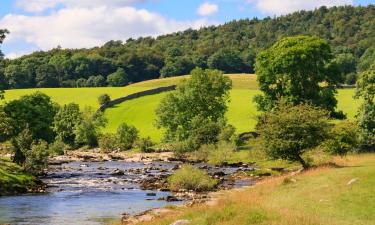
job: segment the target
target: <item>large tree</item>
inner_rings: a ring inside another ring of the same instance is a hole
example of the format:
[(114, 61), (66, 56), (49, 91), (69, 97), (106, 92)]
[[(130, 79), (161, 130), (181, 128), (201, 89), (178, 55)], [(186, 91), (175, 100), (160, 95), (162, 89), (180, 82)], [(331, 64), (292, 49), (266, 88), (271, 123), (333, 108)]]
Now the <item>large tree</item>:
[(179, 85), (176, 91), (169, 94), (162, 100), (156, 111), (157, 117), (157, 126), (165, 128), (166, 132), (165, 139), (171, 141), (184, 141), (190, 138), (197, 128), (203, 124), (214, 122), (218, 122), (224, 119), (224, 115), (227, 110), (227, 102), (232, 83), (230, 79), (224, 76), (220, 71), (214, 70), (205, 70), (197, 68), (193, 70), (190, 79), (186, 80)]
[(259, 109), (263, 111), (268, 111), (274, 108), (276, 104), (281, 98), (285, 101), (294, 105), (305, 103), (309, 103), (323, 108), (333, 113), (337, 104), (335, 97), (335, 85), (339, 83), (341, 77), (335, 68), (334, 63), (332, 63), (333, 56), (329, 44), (325, 41), (317, 37), (301, 36), (283, 38), (268, 49), (258, 54), (255, 68), (260, 89), (263, 93), (255, 98)]

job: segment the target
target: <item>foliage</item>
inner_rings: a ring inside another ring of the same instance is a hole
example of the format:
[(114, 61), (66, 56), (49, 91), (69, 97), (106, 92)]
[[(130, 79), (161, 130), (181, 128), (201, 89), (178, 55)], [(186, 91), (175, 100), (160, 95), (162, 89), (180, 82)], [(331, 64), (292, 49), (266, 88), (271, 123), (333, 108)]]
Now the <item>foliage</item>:
[(306, 36), (297, 36), (282, 39), (275, 44), (269, 49), (258, 54), (255, 69), (256, 67), (257, 78), (260, 89), (263, 93), (255, 98), (258, 108), (263, 111), (269, 111), (273, 109), (281, 98), (285, 101), (294, 105), (304, 103), (308, 103), (328, 110), (333, 113), (337, 104), (334, 94), (336, 93), (335, 86), (340, 80), (340, 76), (333, 68), (335, 64), (330, 63), (333, 58), (329, 44), (325, 41), (319, 38)]
[(111, 100), (110, 96), (107, 94), (103, 94), (99, 96), (98, 99), (99, 104), (102, 105), (109, 103)]
[[(203, 142), (211, 142), (214, 137), (218, 135), (217, 123), (223, 121), (225, 112), (227, 111), (227, 102), (229, 95), (229, 91), (231, 87), (231, 80), (218, 71), (214, 70), (204, 70), (199, 68), (192, 71), (191, 79), (182, 82), (177, 88), (177, 91), (169, 94), (162, 100), (156, 111), (157, 119), (157, 125), (160, 129), (162, 127), (166, 129), (165, 140), (170, 141), (185, 141), (193, 137), (204, 138)], [(201, 126), (206, 123), (206, 127)]]
[(132, 148), (135, 143), (136, 139), (137, 141), (139, 131), (133, 126), (128, 125), (125, 123), (123, 123), (118, 127), (116, 135), (118, 144), (118, 147), (122, 150), (128, 150)]
[(221, 165), (225, 163), (228, 163), (230, 159), (234, 156), (236, 150), (236, 146), (234, 144), (222, 141), (217, 144), (202, 145), (194, 154), (196, 158), (196, 159), (206, 161), (210, 164), (217, 165)]
[(229, 49), (221, 49), (214, 53), (208, 60), (208, 67), (212, 69), (217, 69), (222, 71), (225, 73), (237, 73), (245, 71), (248, 72), (250, 71), (246, 71), (244, 62), (242, 58), (241, 59), (240, 54), (238, 51), (234, 51)]
[(151, 152), (152, 150), (151, 148), (154, 144), (151, 139), (150, 137), (145, 137), (147, 138), (142, 138), (138, 139), (136, 143), (138, 148), (139, 148), (141, 152)]
[(99, 146), (102, 152), (107, 153), (112, 152), (118, 150), (118, 142), (116, 136), (112, 134), (104, 134), (99, 137)]
[(90, 147), (96, 147), (98, 144), (98, 138), (100, 135), (100, 129), (104, 127), (107, 122), (107, 121), (101, 112), (95, 112), (90, 108), (85, 108), (83, 112), (83, 118), (80, 123), (75, 126), (74, 135), (75, 133), (75, 142), (80, 145), (87, 145)]
[(375, 46), (371, 46), (366, 50), (359, 60), (358, 69), (359, 72), (363, 72), (368, 70), (375, 61)]
[(331, 153), (331, 154), (343, 156), (347, 154), (349, 152), (354, 152), (356, 149), (358, 145), (358, 127), (356, 123), (348, 121), (343, 121), (345, 122), (339, 122), (341, 123), (335, 125), (330, 132), (329, 138), (323, 144), (323, 146), (327, 152)]
[(33, 139), (32, 134), (28, 127), (27, 126), (24, 130), (19, 133), (16, 137), (12, 138), (12, 144), (14, 152), (13, 158), (13, 162), (18, 163), (16, 164), (22, 165), (25, 163), (26, 159), (26, 153), (30, 150), (33, 143)]
[[(3, 75), (1, 69), (0, 71), (0, 100), (4, 98), (4, 90), (3, 90), (5, 87), (4, 83), (5, 83), (4, 81), (5, 77)], [(8, 31), (6, 30), (0, 29), (0, 45), (1, 45), (6, 36), (7, 33), (8, 35)], [(3, 58), (3, 54), (0, 49), (0, 64)], [(1, 64), (0, 66), (1, 68)]]
[(50, 142), (54, 140), (54, 134), (52, 128), (54, 117), (57, 111), (57, 105), (51, 101), (50, 97), (40, 92), (35, 93), (30, 95), (23, 96), (16, 100), (11, 101), (4, 106), (4, 111), (11, 120), (15, 121), (14, 126), (14, 135), (18, 134), (28, 126), (32, 135), (34, 139), (41, 139)]
[(375, 8), (372, 4), (366, 7), (359, 6), (355, 7), (351, 6), (334, 7), (330, 8), (322, 7), (312, 11), (300, 11), (287, 15), (273, 18), (267, 17), (262, 19), (254, 18), (228, 22), (222, 25), (204, 27), (198, 30), (187, 30), (157, 37), (141, 37), (137, 39), (130, 39), (125, 42), (119, 41), (110, 41), (102, 46), (89, 49), (66, 49), (56, 48), (46, 52), (40, 51), (6, 62), (6, 83), (9, 88), (16, 88), (35, 87), (41, 81), (36, 81), (37, 70), (41, 67), (54, 67), (56, 79), (50, 84), (48, 76), (42, 76), (43, 85), (49, 84), (54, 85), (57, 79), (59, 87), (80, 87), (92, 85), (93, 76), (102, 76), (105, 80), (119, 68), (123, 69), (132, 83), (151, 79), (187, 74), (195, 67), (207, 68), (222, 69), (231, 73), (238, 72), (243, 73), (252, 71), (255, 55), (269, 47), (278, 40), (283, 37), (298, 35), (308, 35), (320, 37), (329, 42), (335, 55), (350, 53), (354, 56), (356, 64), (367, 49), (374, 44), (375, 30), (373, 25), (375, 18)]
[(327, 138), (330, 126), (328, 122), (328, 117), (326, 111), (307, 104), (305, 104), (294, 106), (281, 102), (274, 111), (268, 112), (261, 116), (257, 129), (260, 136), (261, 145), (270, 157), (276, 159), (282, 159), (300, 162), (305, 169), (309, 166), (301, 156), (305, 152), (310, 150), (317, 146)]
[(168, 180), (171, 190), (178, 191), (182, 189), (186, 190), (201, 191), (207, 191), (211, 190), (215, 188), (218, 182), (217, 180), (210, 178), (206, 172), (196, 168), (190, 165), (185, 165), (181, 167), (183, 168), (178, 169), (174, 174), (170, 176)]
[(53, 129), (57, 136), (57, 139), (61, 140), (62, 142), (71, 146), (75, 146), (75, 141), (76, 137), (75, 130), (76, 126), (82, 122), (83, 118), (83, 116), (81, 112), (80, 113), (79, 105), (74, 103), (70, 103), (61, 107), (57, 113), (54, 118), (54, 125)]
[(4, 112), (2, 107), (0, 107), (0, 143), (10, 139), (13, 135), (14, 131), (14, 127), (13, 127), (15, 122)]
[(121, 68), (120, 67), (117, 71), (109, 75), (108, 74), (107, 81), (108, 85), (110, 86), (117, 87), (124, 86), (129, 83), (127, 76), (127, 75), (123, 69)]
[(47, 169), (48, 163), (48, 158), (49, 154), (48, 145), (45, 141), (40, 141), (42, 142), (38, 142), (31, 144), (31, 149), (25, 152), (26, 159), (23, 166), (26, 171), (32, 174), (41, 174), (46, 167)]
[(375, 105), (374, 101), (375, 95), (375, 62), (368, 70), (360, 74), (360, 76), (357, 82), (357, 88), (356, 97), (358, 98), (362, 97), (364, 101), (358, 112), (357, 117), (358, 122), (360, 129), (360, 133), (361, 133), (360, 137), (363, 147), (371, 147), (375, 146)]
[(59, 156), (60, 155), (64, 155), (64, 151), (66, 148), (66, 146), (64, 142), (58, 139), (56, 141), (49, 145), (49, 154), (51, 155), (55, 155)]

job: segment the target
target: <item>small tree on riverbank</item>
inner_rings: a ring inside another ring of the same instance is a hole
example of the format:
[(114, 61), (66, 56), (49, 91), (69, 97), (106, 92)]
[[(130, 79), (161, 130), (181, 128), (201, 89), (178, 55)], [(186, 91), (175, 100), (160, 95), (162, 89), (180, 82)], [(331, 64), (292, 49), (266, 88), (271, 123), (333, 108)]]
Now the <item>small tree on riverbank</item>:
[(302, 158), (302, 154), (307, 151), (311, 150), (316, 147), (327, 138), (330, 128), (328, 121), (329, 113), (326, 111), (316, 107), (306, 104), (294, 106), (284, 103), (279, 103), (276, 109), (263, 115), (260, 120), (257, 128), (260, 136), (261, 145), (270, 157), (276, 159), (282, 159), (299, 162), (305, 169), (309, 167), (308, 163)]

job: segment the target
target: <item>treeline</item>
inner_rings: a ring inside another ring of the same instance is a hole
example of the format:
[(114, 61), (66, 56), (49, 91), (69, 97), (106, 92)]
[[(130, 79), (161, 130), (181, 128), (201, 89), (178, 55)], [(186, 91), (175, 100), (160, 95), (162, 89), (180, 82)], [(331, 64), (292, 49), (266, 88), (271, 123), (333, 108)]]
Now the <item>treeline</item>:
[(369, 62), (375, 58), (375, 5), (370, 5), (366, 7), (355, 7), (349, 6), (328, 8), (322, 7), (313, 11), (301, 11), (285, 16), (273, 18), (268, 17), (260, 20), (256, 18), (234, 21), (218, 26), (212, 26), (196, 30), (191, 29), (155, 38), (147, 37), (136, 39), (129, 39), (125, 42), (119, 41), (110, 41), (102, 46), (89, 49), (64, 49), (58, 48), (45, 52), (41, 51), (13, 60), (3, 60), (0, 64), (0, 80), (6, 89), (40, 87), (66, 87), (121, 86), (131, 83), (150, 79), (188, 74), (194, 67), (218, 69), (226, 73), (254, 73), (254, 64), (257, 53), (269, 47), (282, 37), (300, 35), (310, 35), (322, 38), (329, 42), (345, 82), (351, 84), (355, 83), (358, 72), (366, 70)]

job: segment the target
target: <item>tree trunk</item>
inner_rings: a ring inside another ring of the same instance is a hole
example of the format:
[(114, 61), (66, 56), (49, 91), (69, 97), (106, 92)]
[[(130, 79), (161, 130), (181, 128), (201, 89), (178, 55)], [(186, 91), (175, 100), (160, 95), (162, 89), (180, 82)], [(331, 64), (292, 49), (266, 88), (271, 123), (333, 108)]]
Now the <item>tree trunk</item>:
[(309, 164), (299, 155), (298, 154), (297, 159), (301, 164), (303, 167), (303, 169), (308, 169), (309, 168)]

